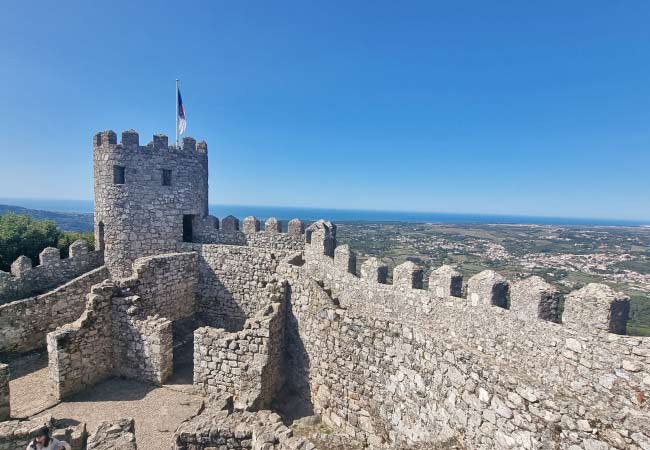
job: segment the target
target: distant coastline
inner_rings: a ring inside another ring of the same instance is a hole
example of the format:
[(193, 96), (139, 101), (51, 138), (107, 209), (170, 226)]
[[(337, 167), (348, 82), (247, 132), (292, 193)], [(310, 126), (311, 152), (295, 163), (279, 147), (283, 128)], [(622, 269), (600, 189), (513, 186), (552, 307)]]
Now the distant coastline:
[[(271, 217), (276, 217), (282, 220), (286, 220), (297, 217), (306, 221), (311, 221), (323, 218), (334, 221), (343, 222), (407, 222), (456, 223), (480, 223), (538, 225), (550, 225), (613, 226), (650, 226), (648, 221), (609, 219), (577, 218), (507, 215), (473, 214), (395, 211), (350, 210), (319, 208), (282, 207), (268, 206), (225, 205), (209, 205), (210, 213), (215, 216), (221, 218), (230, 215), (242, 218), (252, 214), (262, 220)], [(93, 213), (93, 200), (34, 199), (0, 198), (0, 204), (17, 206), (32, 209), (55, 212), (85, 214)]]

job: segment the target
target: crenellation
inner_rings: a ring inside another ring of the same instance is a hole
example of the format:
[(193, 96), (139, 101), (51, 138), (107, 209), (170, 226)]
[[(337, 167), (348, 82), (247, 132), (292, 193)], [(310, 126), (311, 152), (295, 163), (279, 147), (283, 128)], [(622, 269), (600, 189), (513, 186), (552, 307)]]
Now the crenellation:
[(265, 222), (265, 224), (264, 231), (268, 233), (273, 233), (277, 234), (282, 232), (282, 228), (281, 223), (278, 219), (274, 217), (269, 217)]
[(360, 273), (361, 271), (361, 278), (362, 278), (371, 282), (383, 284), (387, 283), (388, 271), (388, 266), (376, 258), (372, 257), (366, 260), (361, 266)]
[(121, 143), (124, 148), (128, 148), (139, 149), (139, 135), (134, 129), (130, 129), (122, 132), (121, 139)]
[(117, 143), (117, 134), (112, 130), (107, 130), (101, 133), (101, 145), (104, 146), (116, 145)]
[(304, 222), (297, 218), (293, 218), (295, 219), (291, 219), (288, 223), (287, 231), (289, 234), (296, 235), (302, 235), (305, 233), (305, 229)]
[(61, 257), (60, 251), (58, 248), (50, 247), (46, 247), (39, 255), (39, 264), (42, 266), (53, 265), (60, 261)]
[(11, 274), (16, 277), (21, 278), (25, 276), (28, 272), (32, 270), (32, 262), (30, 258), (21, 254), (11, 265)]
[(231, 215), (229, 215), (222, 220), (222, 230), (228, 232), (239, 231), (239, 219)]
[(559, 323), (560, 321), (560, 294), (558, 289), (548, 283), (538, 276), (533, 276), (514, 283), (511, 288), (511, 302), (510, 309), (514, 315), (524, 320), (535, 320), (539, 319)]
[(356, 274), (356, 255), (350, 248), (347, 244), (337, 246), (334, 252), (334, 265), (350, 274)]
[(622, 293), (614, 291), (607, 285), (595, 283), (591, 283), (581, 289), (570, 293), (565, 297), (564, 312), (562, 318), (563, 323), (572, 326), (587, 330), (603, 331), (618, 334), (625, 334), (629, 311), (630, 297)]
[(182, 142), (182, 150), (185, 151), (196, 151), (197, 147), (197, 143), (195, 139), (191, 137), (187, 136), (188, 137), (183, 137)]
[(251, 234), (256, 233), (260, 231), (260, 221), (256, 217), (252, 216), (248, 216), (243, 220), (243, 224), (242, 231), (246, 234)]
[(152, 145), (154, 150), (168, 150), (169, 148), (168, 140), (168, 136), (164, 134), (154, 134), (153, 136)]
[(463, 297), (463, 276), (455, 269), (448, 265), (444, 265), (431, 272), (429, 278), (428, 289), (438, 297)]
[(492, 305), (504, 308), (508, 307), (509, 284), (505, 278), (496, 272), (491, 270), (485, 270), (475, 275), (468, 280), (467, 291), (467, 298), (474, 307), (479, 304), (486, 305)]
[(418, 289), (423, 289), (423, 269), (411, 261), (407, 261), (397, 266), (396, 266), (393, 272), (393, 285), (401, 288)]

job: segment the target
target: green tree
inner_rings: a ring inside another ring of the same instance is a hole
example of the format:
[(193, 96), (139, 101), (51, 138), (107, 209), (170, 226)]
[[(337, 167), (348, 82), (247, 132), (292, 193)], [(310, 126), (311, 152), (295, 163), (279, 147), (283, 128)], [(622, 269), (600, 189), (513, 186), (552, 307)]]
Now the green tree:
[(45, 247), (56, 247), (60, 249), (62, 257), (67, 257), (70, 244), (79, 239), (85, 239), (93, 248), (94, 244), (93, 232), (69, 232), (58, 229), (54, 221), (46, 220), (36, 220), (26, 215), (18, 215), (14, 213), (0, 215), (0, 270), (9, 271), (12, 263), (17, 258), (22, 255), (28, 256), (34, 264), (38, 264), (38, 255)]
[(9, 271), (12, 262), (21, 255), (25, 255), (32, 259), (32, 263), (38, 263), (38, 256), (41, 251), (48, 246), (55, 247), (57, 246), (61, 232), (57, 227), (54, 221), (47, 220), (41, 221), (35, 220), (26, 215), (19, 215), (11, 213), (0, 216), (0, 270)]

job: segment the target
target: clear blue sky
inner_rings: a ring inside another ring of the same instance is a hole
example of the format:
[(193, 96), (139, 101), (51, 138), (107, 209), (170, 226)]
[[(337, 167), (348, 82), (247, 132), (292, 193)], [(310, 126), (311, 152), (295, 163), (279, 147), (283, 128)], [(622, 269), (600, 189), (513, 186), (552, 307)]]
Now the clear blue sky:
[(174, 135), (174, 78), (180, 78), (188, 121), (188, 134), (209, 141), (211, 203), (324, 207), (650, 219), (650, 1), (487, 1), (421, 2), (370, 1), (114, 2), (86, 1), (6, 1), (0, 14), (0, 197), (92, 198), (91, 136), (98, 130), (135, 128), (145, 144), (156, 131)]

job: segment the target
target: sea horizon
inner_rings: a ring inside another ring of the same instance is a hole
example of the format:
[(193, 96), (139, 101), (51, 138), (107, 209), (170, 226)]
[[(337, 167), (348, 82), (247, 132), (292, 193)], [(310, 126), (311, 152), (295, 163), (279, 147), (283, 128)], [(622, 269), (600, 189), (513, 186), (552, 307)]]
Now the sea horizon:
[[(247, 205), (209, 204), (209, 213), (221, 219), (231, 214), (241, 219), (249, 215), (253, 215), (262, 221), (272, 216), (282, 220), (289, 220), (296, 217), (306, 221), (314, 221), (320, 219), (342, 222), (400, 222), (423, 223), (469, 223), (527, 225), (571, 225), (594, 226), (621, 226), (644, 227), (650, 226), (650, 221), (623, 219), (615, 219), (543, 216), (508, 214), (456, 213), (351, 209), (319, 208)], [(53, 212), (74, 213), (94, 213), (94, 200), (54, 199), (22, 198), (0, 198), (0, 204)]]

